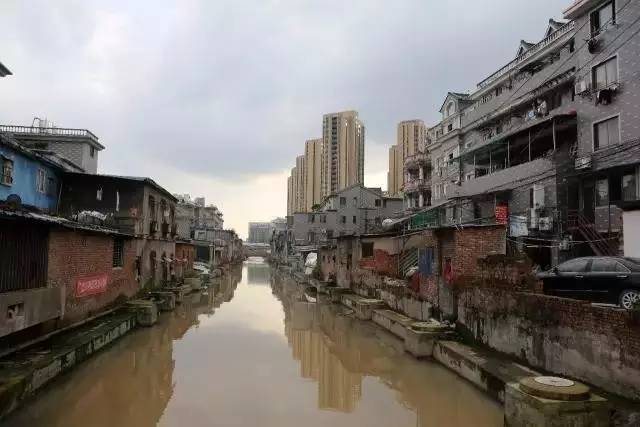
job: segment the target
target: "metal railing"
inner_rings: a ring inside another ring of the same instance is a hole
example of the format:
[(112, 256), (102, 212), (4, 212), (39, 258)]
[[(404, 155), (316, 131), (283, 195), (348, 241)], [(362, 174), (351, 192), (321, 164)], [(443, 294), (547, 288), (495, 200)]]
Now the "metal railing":
[(488, 86), (495, 81), (515, 68), (520, 64), (524, 62), (548, 46), (552, 44), (557, 40), (574, 29), (575, 25), (575, 21), (571, 21), (566, 24), (533, 46), (521, 55), (498, 70), (477, 84), (477, 89), (482, 89)]
[(0, 132), (4, 132), (16, 134), (33, 135), (56, 135), (61, 136), (82, 137), (91, 139), (93, 141), (98, 142), (98, 137), (90, 131), (86, 129), (65, 128), (49, 127), (26, 126), (8, 125), (0, 125)]
[(408, 193), (414, 192), (419, 190), (422, 189), (426, 189), (430, 188), (431, 183), (429, 179), (415, 179), (406, 183), (404, 187), (404, 191)]

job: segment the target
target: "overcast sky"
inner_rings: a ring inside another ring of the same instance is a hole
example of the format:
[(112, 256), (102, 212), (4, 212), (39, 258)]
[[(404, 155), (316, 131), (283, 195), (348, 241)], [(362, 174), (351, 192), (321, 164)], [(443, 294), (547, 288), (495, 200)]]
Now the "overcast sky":
[(447, 91), (466, 91), (514, 57), (521, 38), (536, 41), (543, 37), (549, 17), (559, 18), (571, 0), (350, 0), (236, 0), (42, 1), (0, 0), (0, 61), (15, 74), (0, 81), (0, 123), (30, 125), (34, 116), (45, 117), (61, 127), (89, 128), (107, 148), (99, 155), (99, 173), (150, 176), (170, 191), (205, 197), (224, 211), (225, 225), (246, 238), (248, 220), (267, 220), (286, 214), (286, 178), (306, 139), (321, 136), (321, 114), (355, 108), (366, 125), (365, 185), (386, 187), (387, 147), (395, 142), (395, 127), (400, 120), (420, 118), (433, 125), (438, 119), (438, 111)]

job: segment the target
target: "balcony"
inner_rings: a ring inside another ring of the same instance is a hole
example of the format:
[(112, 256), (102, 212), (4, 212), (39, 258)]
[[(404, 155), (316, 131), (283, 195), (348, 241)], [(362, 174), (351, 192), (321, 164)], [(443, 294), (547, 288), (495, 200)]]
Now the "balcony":
[(154, 235), (158, 230), (158, 222), (153, 220), (149, 222), (149, 233), (150, 235)]
[(416, 155), (409, 156), (405, 159), (404, 166), (405, 171), (408, 170), (417, 170), (421, 166), (425, 167), (430, 166), (431, 162), (430, 157), (427, 153), (417, 153)]
[(575, 25), (575, 21), (570, 21), (562, 27), (545, 38), (512, 61), (507, 64), (479, 83), (476, 87), (480, 90), (485, 88), (529, 60), (531, 58), (535, 56), (549, 46), (554, 44), (559, 40), (565, 41), (569, 38), (564, 36), (573, 32)]
[(412, 193), (426, 190), (430, 190), (431, 186), (431, 181), (428, 179), (415, 179), (406, 183), (404, 187), (404, 193)]

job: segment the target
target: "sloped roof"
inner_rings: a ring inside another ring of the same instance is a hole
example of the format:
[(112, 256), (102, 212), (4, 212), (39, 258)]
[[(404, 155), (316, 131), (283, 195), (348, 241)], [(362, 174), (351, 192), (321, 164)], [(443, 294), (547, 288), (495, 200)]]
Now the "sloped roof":
[(447, 104), (449, 99), (461, 100), (465, 100), (469, 98), (469, 94), (464, 93), (452, 92), (448, 92), (447, 95), (444, 100), (439, 111), (442, 113), (446, 104)]
[(557, 21), (552, 18), (550, 18), (548, 22), (548, 26), (546, 31), (545, 33), (545, 37), (547, 37), (554, 32), (566, 24), (566, 22), (563, 22)]
[(102, 178), (107, 179), (113, 179), (133, 181), (141, 182), (149, 185), (153, 187), (160, 192), (163, 193), (167, 196), (172, 200), (176, 202), (179, 200), (176, 197), (163, 187), (158, 184), (150, 178), (146, 177), (129, 176), (125, 176), (102, 174), (92, 174), (76, 172), (69, 172), (68, 175), (76, 175), (80, 176), (83, 175)]
[(0, 62), (0, 77), (4, 77), (8, 75), (12, 75), (12, 72)]
[(518, 57), (527, 51), (536, 44), (534, 43), (528, 42), (524, 40), (521, 40), (517, 51), (516, 57)]

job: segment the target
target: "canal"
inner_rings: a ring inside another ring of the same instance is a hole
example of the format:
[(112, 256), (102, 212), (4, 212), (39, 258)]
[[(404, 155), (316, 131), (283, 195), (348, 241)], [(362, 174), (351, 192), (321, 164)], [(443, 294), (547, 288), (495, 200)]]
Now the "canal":
[(502, 426), (502, 407), (443, 367), (427, 361), (419, 361), (405, 354), (399, 340), (369, 323), (356, 320), (347, 310), (335, 305), (314, 304), (291, 279), (280, 276), (259, 259), (251, 259), (224, 277), (208, 295), (196, 294), (172, 313), (164, 314), (160, 323), (154, 327), (138, 329), (49, 387), (5, 421), (6, 425), (18, 427), (53, 426), (68, 427), (105, 426), (274, 426), (447, 426)]

